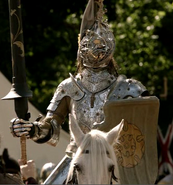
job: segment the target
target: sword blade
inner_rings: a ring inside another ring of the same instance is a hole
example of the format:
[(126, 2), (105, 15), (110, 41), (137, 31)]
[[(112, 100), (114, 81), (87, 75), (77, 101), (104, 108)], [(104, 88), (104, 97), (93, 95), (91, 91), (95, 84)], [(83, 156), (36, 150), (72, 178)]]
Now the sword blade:
[[(22, 18), (21, 13), (21, 1), (19, 0), (10, 0), (8, 1), (9, 7), (9, 14), (10, 26), (11, 46), (12, 67), (13, 78), (12, 76), (12, 87), (9, 93), (3, 98), (1, 99), (5, 100), (9, 100), (14, 99), (15, 110), (17, 117), (25, 120), (29, 120), (30, 116), (28, 112), (28, 97), (32, 97), (32, 93), (28, 88), (27, 82), (26, 82), (25, 61), (24, 43), (23, 38)], [(23, 136), (20, 138), (21, 148), (21, 159), (24, 161), (25, 165), (27, 161), (26, 150), (26, 138), (27, 137)]]

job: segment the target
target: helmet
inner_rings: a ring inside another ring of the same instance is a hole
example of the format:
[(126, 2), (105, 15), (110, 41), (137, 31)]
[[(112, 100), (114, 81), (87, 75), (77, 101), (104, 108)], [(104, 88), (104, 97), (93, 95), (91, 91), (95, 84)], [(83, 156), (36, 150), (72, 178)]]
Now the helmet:
[[(78, 55), (78, 60), (83, 63), (84, 66), (91, 68), (100, 68), (105, 67), (110, 63), (108, 62), (112, 59), (115, 48), (115, 43), (114, 36), (111, 30), (109, 29), (107, 21), (103, 21), (103, 15), (105, 12), (103, 9), (103, 0), (90, 0), (85, 11), (84, 16), (81, 27), (79, 44)], [(93, 22), (91, 21), (92, 19), (90, 14), (94, 15), (93, 16)], [(93, 14), (90, 12), (94, 10)]]
[(44, 182), (53, 170), (54, 169), (56, 165), (54, 163), (50, 162), (49, 163), (45, 163), (42, 168), (40, 174), (41, 181)]

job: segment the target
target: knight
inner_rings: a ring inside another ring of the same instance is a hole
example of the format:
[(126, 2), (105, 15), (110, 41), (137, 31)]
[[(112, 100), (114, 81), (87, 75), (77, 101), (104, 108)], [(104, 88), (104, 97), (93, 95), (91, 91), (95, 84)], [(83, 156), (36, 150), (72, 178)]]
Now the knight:
[[(64, 123), (66, 117), (70, 113), (75, 117), (82, 131), (86, 133), (95, 128), (99, 129), (105, 119), (103, 108), (105, 103), (109, 100), (132, 98), (147, 96), (148, 92), (145, 86), (140, 82), (134, 79), (128, 79), (126, 76), (118, 74), (117, 66), (113, 58), (115, 49), (115, 41), (113, 33), (110, 29), (107, 21), (103, 17), (106, 11), (103, 6), (103, 0), (89, 0), (83, 16), (78, 40), (77, 63), (77, 73), (74, 75), (70, 74), (69, 78), (62, 81), (58, 86), (47, 108), (47, 113), (45, 117), (39, 117), (33, 122), (28, 121), (17, 118), (12, 119), (10, 129), (14, 137), (19, 137), (23, 135), (37, 143), (47, 143), (53, 146), (57, 145), (59, 138), (61, 125)], [(71, 140), (66, 150), (67, 157), (72, 157), (76, 150), (76, 145), (71, 134)]]

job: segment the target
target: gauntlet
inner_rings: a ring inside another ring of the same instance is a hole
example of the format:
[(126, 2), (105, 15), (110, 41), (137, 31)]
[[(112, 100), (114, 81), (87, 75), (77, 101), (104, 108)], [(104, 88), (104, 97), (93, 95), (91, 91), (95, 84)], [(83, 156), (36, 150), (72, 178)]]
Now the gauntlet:
[(17, 118), (13, 118), (10, 122), (10, 128), (11, 132), (14, 137), (22, 137), (20, 136), (24, 135), (28, 138), (30, 138), (31, 133), (32, 133), (34, 128), (33, 127), (33, 123), (32, 123), (29, 121), (28, 121), (21, 119)]
[(58, 142), (60, 130), (60, 126), (57, 122), (56, 119), (53, 118), (53, 116), (48, 116), (43, 119), (41, 118), (44, 116), (40, 115), (32, 124), (32, 122), (17, 118), (13, 118), (10, 123), (10, 128), (11, 132), (14, 137), (20, 137), (24, 134), (27, 138), (28, 139), (30, 138), (37, 143), (44, 143), (46, 142), (51, 145), (56, 146), (57, 142)]

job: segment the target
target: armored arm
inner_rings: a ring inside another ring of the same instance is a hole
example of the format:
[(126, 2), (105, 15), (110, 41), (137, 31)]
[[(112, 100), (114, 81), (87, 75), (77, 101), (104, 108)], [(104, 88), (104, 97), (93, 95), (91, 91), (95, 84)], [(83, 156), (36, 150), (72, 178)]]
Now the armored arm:
[(56, 109), (53, 111), (48, 110), (46, 117), (44, 117), (41, 115), (33, 122), (27, 121), (17, 118), (12, 119), (11, 122), (10, 128), (12, 133), (14, 137), (21, 137), (22, 135), (26, 135), (28, 139), (29, 138), (32, 139), (34, 142), (39, 143), (47, 143), (55, 147), (59, 139), (61, 124), (63, 123), (68, 112), (68, 106), (70, 101), (69, 97), (64, 97), (60, 102)]
[(57, 120), (52, 116), (46, 116), (46, 117), (39, 121), (37, 121), (33, 122), (33, 128), (30, 135), (31, 139), (37, 143), (43, 143), (47, 142), (49, 144), (53, 146), (57, 146), (56, 145), (59, 139), (60, 131), (60, 126), (61, 124), (57, 122)]
[[(47, 109), (47, 114), (45, 118), (41, 117), (43, 116), (38, 117), (32, 124), (31, 122), (16, 118), (12, 120), (11, 121), (11, 126), (10, 126), (13, 136), (21, 137), (22, 135), (26, 135), (28, 139), (29, 138), (30, 138), (37, 143), (44, 143), (46, 142), (51, 145), (56, 146), (57, 143), (59, 139), (60, 131), (61, 124), (63, 124), (67, 115), (67, 114), (71, 112), (71, 108), (70, 101), (72, 99), (77, 100), (81, 99), (84, 95), (84, 94), (77, 85), (75, 81), (70, 77), (59, 84), (49, 105)], [(25, 124), (20, 124), (23, 123)]]

